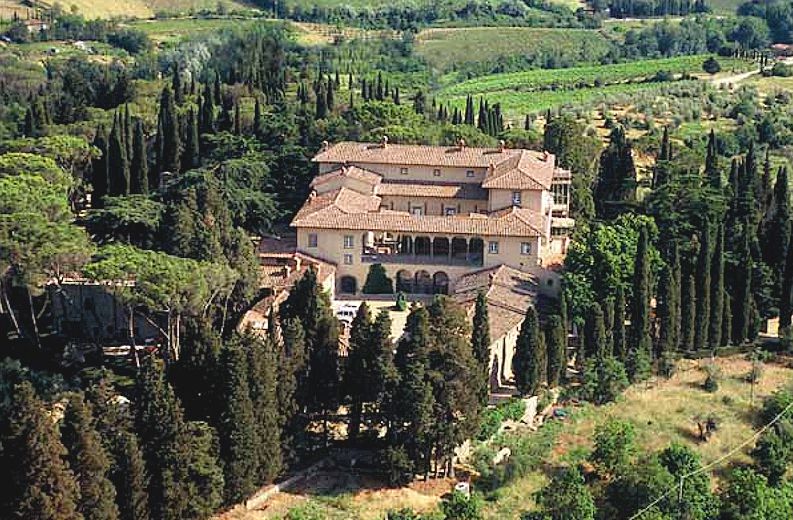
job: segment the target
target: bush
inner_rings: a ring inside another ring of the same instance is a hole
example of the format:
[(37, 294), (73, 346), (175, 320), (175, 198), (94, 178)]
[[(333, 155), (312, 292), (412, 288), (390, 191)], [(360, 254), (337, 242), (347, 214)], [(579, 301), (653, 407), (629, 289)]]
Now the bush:
[(525, 412), (526, 406), (523, 400), (516, 398), (512, 398), (497, 405), (497, 406), (486, 409), (483, 414), (479, 432), (477, 436), (477, 440), (485, 441), (497, 433), (502, 423), (507, 420), (519, 421), (523, 416)]
[(580, 391), (581, 398), (596, 404), (603, 404), (614, 400), (628, 387), (629, 383), (625, 367), (619, 360), (611, 355), (600, 360), (596, 359), (588, 360), (584, 366)]
[(620, 469), (628, 465), (636, 453), (635, 439), (636, 435), (633, 425), (626, 421), (612, 419), (596, 427), (594, 439), (595, 447), (591, 458), (600, 473), (613, 475), (618, 473)]
[(721, 378), (721, 371), (719, 367), (713, 363), (708, 363), (710, 364), (705, 365), (704, 369), (707, 375), (704, 383), (703, 384), (703, 389), (708, 392), (713, 393), (718, 391), (719, 386), (719, 382)]
[(407, 485), (413, 480), (414, 474), (414, 468), (413, 463), (403, 446), (388, 447), (384, 452), (382, 457), (386, 472), (386, 478), (389, 484), (394, 487), (399, 487)]
[(400, 291), (397, 295), (395, 304), (398, 311), (405, 311), (407, 308), (407, 301), (404, 293)]
[(363, 294), (393, 294), (393, 282), (387, 275), (385, 269), (381, 264), (377, 263), (370, 266), (364, 286), (362, 290)]
[(459, 491), (454, 491), (448, 498), (444, 499), (440, 506), (446, 520), (479, 520), (483, 518), (482, 511), (483, 504), (481, 498), (477, 494), (473, 494), (469, 497)]
[(715, 74), (721, 71), (721, 66), (719, 62), (715, 58), (711, 56), (705, 60), (702, 66), (703, 70), (709, 74)]

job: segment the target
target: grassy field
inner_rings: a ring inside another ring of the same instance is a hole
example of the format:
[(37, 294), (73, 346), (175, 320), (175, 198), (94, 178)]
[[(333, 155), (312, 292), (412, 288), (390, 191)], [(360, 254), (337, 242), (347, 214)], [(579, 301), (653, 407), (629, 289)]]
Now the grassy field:
[[(630, 421), (635, 426), (638, 444), (647, 451), (661, 450), (674, 441), (690, 446), (700, 454), (704, 463), (713, 462), (754, 433), (753, 416), (763, 398), (793, 379), (793, 371), (786, 364), (770, 363), (764, 366), (763, 375), (755, 387), (754, 408), (750, 404), (750, 385), (744, 380), (752, 364), (741, 356), (716, 360), (722, 372), (719, 390), (709, 394), (700, 387), (706, 376), (702, 368), (707, 361), (681, 361), (676, 375), (668, 380), (655, 380), (629, 389), (618, 402), (597, 408), (587, 405), (567, 409), (570, 414), (566, 421), (546, 426), (538, 433), (525, 431), (514, 435), (531, 436), (544, 435), (544, 428), (554, 428), (557, 432), (550, 455), (534, 470), (500, 488), (485, 504), (485, 519), (514, 519), (531, 507), (533, 494), (547, 482), (546, 470), (559, 465), (574, 464), (586, 459), (592, 447), (591, 437), (596, 427), (612, 417)], [(239, 509), (223, 515), (224, 520), (259, 520), (281, 518), (290, 511), (298, 518), (319, 519), (382, 519), (388, 510), (409, 506), (421, 511), (430, 510), (436, 506), (439, 497), (453, 486), (451, 481), (417, 482), (406, 488), (388, 489), (371, 477), (336, 471), (322, 471), (298, 489), (275, 495), (262, 510), (244, 511)], [(714, 414), (719, 420), (719, 429), (708, 443), (698, 441), (695, 416)], [(748, 454), (752, 447), (751, 442), (745, 449), (715, 468), (717, 478), (722, 470), (732, 464), (749, 461)]]
[(242, 26), (252, 23), (253, 21), (249, 19), (221, 18), (175, 18), (177, 19), (147, 20), (143, 20), (129, 24), (129, 25), (146, 33), (154, 42), (165, 42), (175, 40), (187, 35), (197, 35), (219, 30), (227, 27)]
[(422, 31), (418, 36), (417, 53), (421, 56), (434, 68), (441, 71), (449, 71), (467, 63), (491, 61), (512, 56), (525, 56), (530, 58), (551, 53), (567, 57), (572, 62), (595, 62), (609, 50), (608, 41), (599, 31), (590, 30), (527, 28), (512, 27), (502, 28), (482, 27), (478, 28), (433, 29)]

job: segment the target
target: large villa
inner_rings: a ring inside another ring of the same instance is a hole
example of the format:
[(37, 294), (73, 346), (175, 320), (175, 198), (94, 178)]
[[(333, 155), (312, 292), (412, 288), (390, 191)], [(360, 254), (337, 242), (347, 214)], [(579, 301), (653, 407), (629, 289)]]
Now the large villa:
[(391, 144), (385, 136), (380, 143), (343, 142), (325, 145), (313, 160), (318, 166), (318, 174), (311, 184), (312, 193), (291, 223), (297, 233), (297, 251), (335, 265), (335, 292), (339, 295), (360, 293), (371, 264), (382, 264), (399, 291), (416, 294), (451, 293), (457, 280), (474, 272), (504, 267), (535, 275), (548, 289), (556, 282), (552, 267), (559, 264), (566, 251), (573, 222), (569, 215), (570, 172), (557, 166), (553, 154), (522, 149), (469, 147), (462, 141), (456, 146), (424, 146)]

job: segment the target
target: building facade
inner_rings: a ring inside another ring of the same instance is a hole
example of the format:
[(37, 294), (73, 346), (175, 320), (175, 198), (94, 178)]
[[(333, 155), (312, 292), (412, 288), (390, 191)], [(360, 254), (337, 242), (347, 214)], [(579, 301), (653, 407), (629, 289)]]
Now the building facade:
[(570, 172), (557, 167), (553, 154), (520, 149), (467, 147), (463, 141), (452, 147), (389, 144), (385, 136), (381, 143), (342, 142), (332, 145), (326, 143), (313, 160), (318, 166), (318, 174), (312, 182), (312, 193), (291, 223), (297, 233), (297, 251), (336, 264), (336, 294), (355, 294), (361, 291), (371, 264), (382, 264), (398, 290), (408, 293), (451, 293), (457, 279), (474, 271), (502, 265), (537, 275), (553, 284), (553, 273), (547, 268), (559, 263), (566, 252), (573, 221), (569, 217)]

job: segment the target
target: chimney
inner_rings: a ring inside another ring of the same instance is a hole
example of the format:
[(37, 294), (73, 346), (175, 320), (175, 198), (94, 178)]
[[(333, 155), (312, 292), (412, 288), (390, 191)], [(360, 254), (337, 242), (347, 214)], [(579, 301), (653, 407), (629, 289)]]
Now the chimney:
[(327, 140), (323, 140), (322, 143), (322, 151), (326, 151), (329, 149), (330, 145), (328, 141)]
[(506, 144), (504, 140), (499, 140), (499, 152), (502, 153), (504, 152), (506, 148)]
[(309, 200), (310, 202), (314, 200), (316, 198), (317, 194), (315, 190), (312, 190), (309, 195)]
[(461, 151), (464, 149), (465, 149), (466, 145), (465, 139), (461, 138), (460, 138), (458, 142), (458, 146)]
[(547, 162), (549, 159), (549, 155), (548, 151), (544, 151), (543, 154), (543, 160)]
[(493, 174), (495, 169), (494, 163), (492, 161), (489, 163), (488, 170), (489, 174)]
[(382, 144), (382, 148), (387, 148), (389, 139), (387, 135), (383, 135), (382, 138), (381, 142)]

